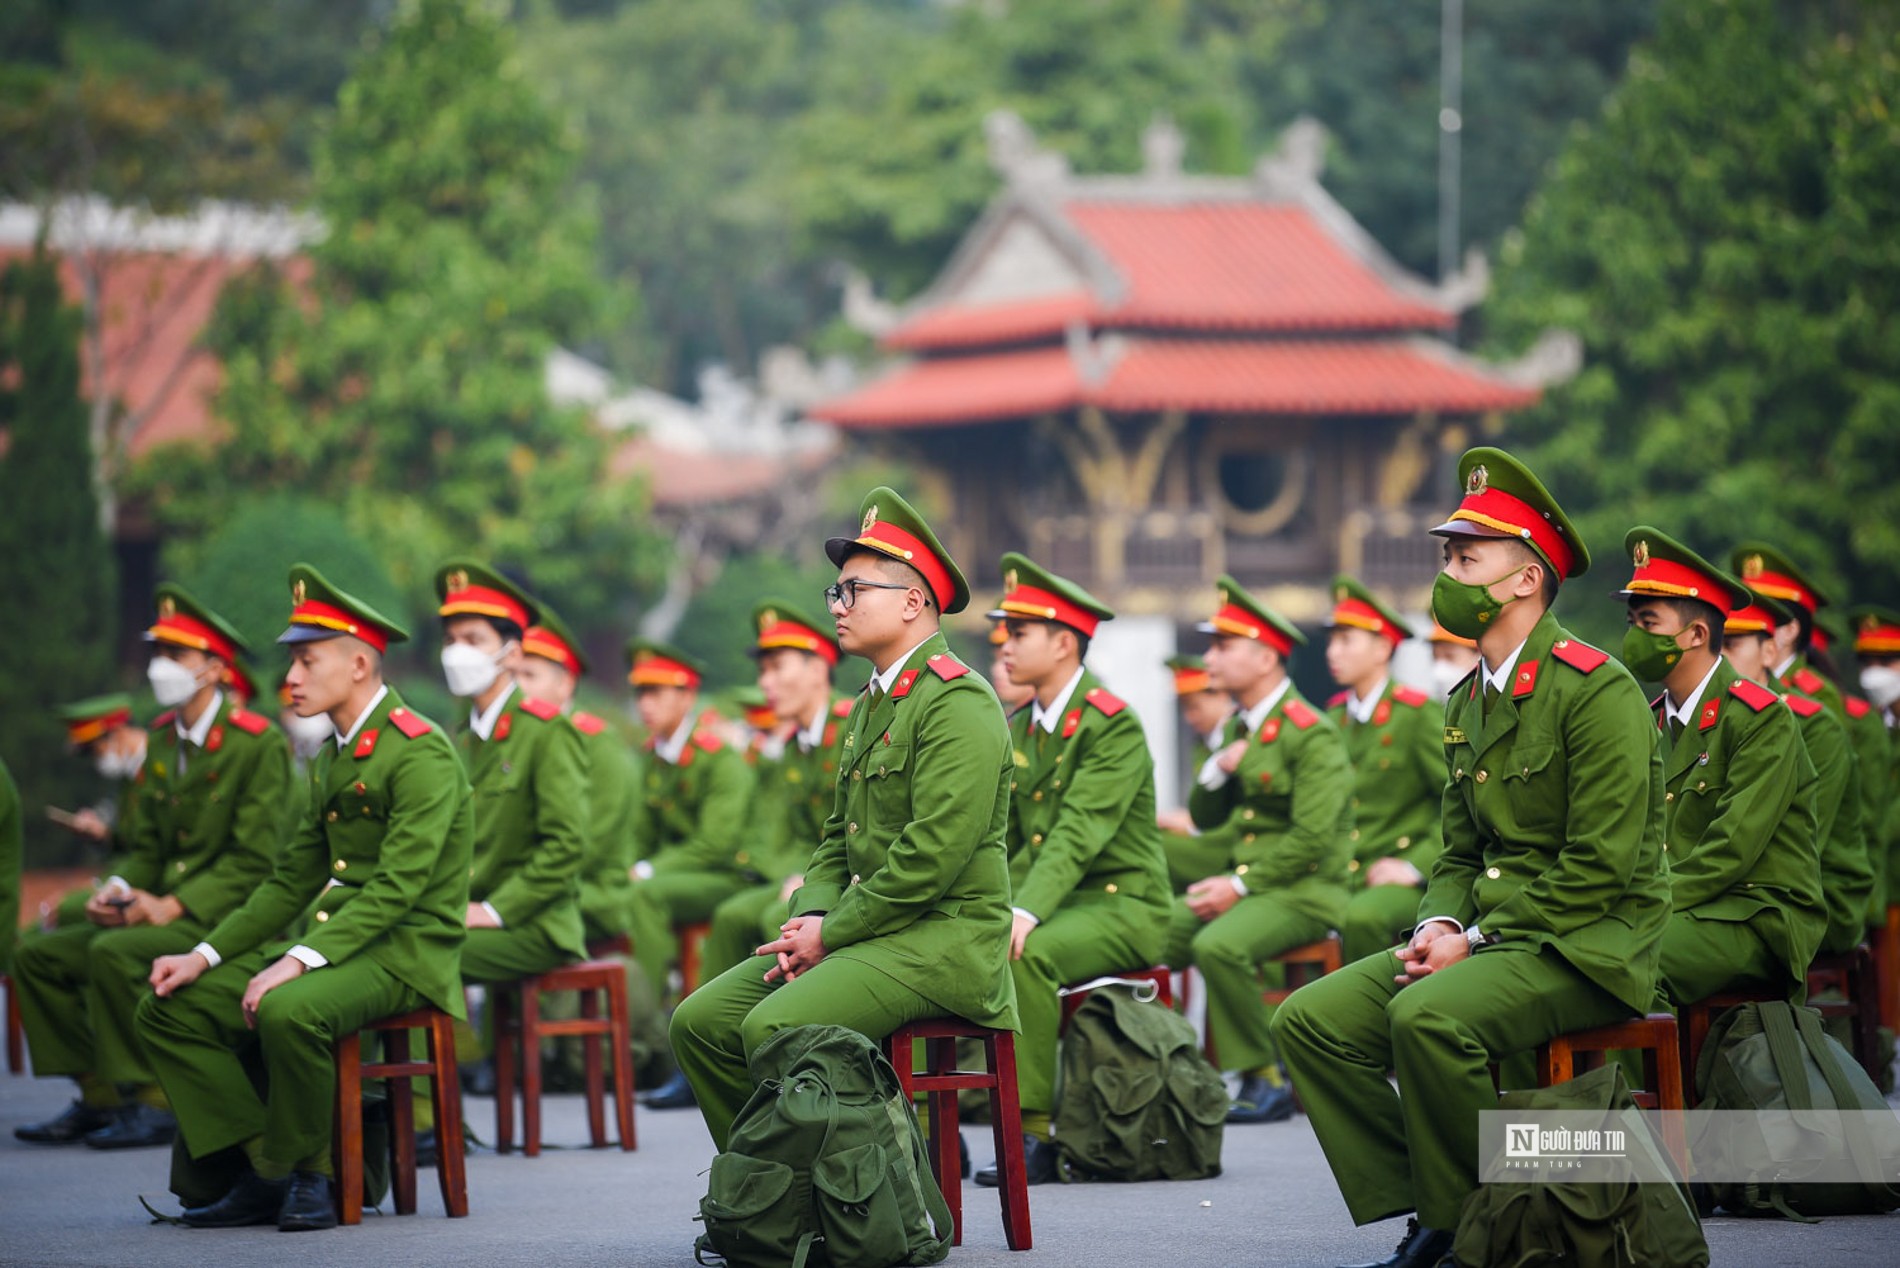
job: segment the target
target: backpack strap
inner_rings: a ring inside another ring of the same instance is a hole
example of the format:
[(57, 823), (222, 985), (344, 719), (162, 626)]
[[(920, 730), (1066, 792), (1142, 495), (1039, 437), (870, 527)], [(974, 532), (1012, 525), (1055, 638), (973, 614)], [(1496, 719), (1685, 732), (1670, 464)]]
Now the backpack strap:
[[(1861, 1101), (1843, 1071), (1818, 1015), (1808, 1008), (1790, 1009), (1801, 1041), (1826, 1082), (1851, 1156), (1860, 1175), (1864, 1177), (1882, 1176), (1885, 1172), (1867, 1123), (1860, 1111)], [(1900, 1190), (1890, 1181), (1862, 1180), (1863, 1186), (1889, 1199), (1900, 1196)]]

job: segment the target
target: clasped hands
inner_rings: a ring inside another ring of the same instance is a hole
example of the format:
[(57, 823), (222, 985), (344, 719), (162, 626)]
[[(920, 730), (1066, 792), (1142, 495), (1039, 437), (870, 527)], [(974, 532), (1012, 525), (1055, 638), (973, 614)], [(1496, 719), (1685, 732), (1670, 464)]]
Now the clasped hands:
[(755, 955), (775, 955), (778, 963), (763, 976), (766, 982), (782, 980), (788, 983), (818, 964), (827, 952), (822, 939), (822, 916), (795, 916), (782, 925), (780, 938), (756, 948)]
[(1470, 946), (1464, 932), (1447, 921), (1433, 920), (1420, 927), (1410, 942), (1396, 953), (1403, 971), (1393, 980), (1402, 987), (1469, 957)]

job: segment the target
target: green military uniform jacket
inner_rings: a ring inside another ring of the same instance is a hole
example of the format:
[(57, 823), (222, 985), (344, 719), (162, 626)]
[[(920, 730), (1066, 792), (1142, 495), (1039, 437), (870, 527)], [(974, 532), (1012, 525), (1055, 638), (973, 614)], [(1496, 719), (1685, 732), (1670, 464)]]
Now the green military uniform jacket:
[(852, 702), (841, 699), (830, 703), (819, 741), (808, 750), (802, 748), (798, 736), (788, 740), (779, 758), (759, 765), (749, 840), (735, 855), (735, 862), (774, 885), (804, 871), (820, 838), (833, 804)]
[(913, 989), (945, 1011), (984, 1026), (1014, 1030), (1018, 1024), (1007, 950), (1013, 921), (1006, 837), (1012, 767), (1007, 727), (991, 685), (951, 656), (940, 632), (910, 654), (890, 693), (873, 703), (869, 690), (859, 695), (846, 724), (846, 753), (830, 815), (791, 908), (795, 913), (823, 915), (822, 936), (828, 955), (858, 960)]
[(1151, 913), (1160, 937), (1172, 902), (1156, 816), (1152, 760), (1138, 716), (1084, 669), (1053, 735), (1034, 725), (1031, 704), (1015, 710), (1009, 724), (1015, 774), (1011, 784), (1008, 844), (1014, 892), (1012, 903), (1044, 922), (1061, 906), (1113, 905), (1136, 917), (1143, 909)]
[(746, 847), (748, 814), (755, 788), (755, 775), (742, 754), (708, 731), (696, 731), (684, 747), (677, 763), (670, 763), (657, 755), (650, 740), (644, 757), (633, 823), (634, 858), (651, 863), (655, 873), (704, 871), (729, 872), (740, 869), (735, 856)]
[(1442, 847), (1441, 810), (1445, 778), (1442, 737), (1444, 712), (1442, 704), (1415, 688), (1396, 685), (1388, 678), (1368, 722), (1360, 723), (1349, 713), (1350, 692), (1339, 693), (1329, 704), (1328, 713), (1344, 735), (1355, 782), (1351, 802), (1353, 826), (1348, 836), (1354, 853), (1347, 866), (1355, 885), (1364, 885), (1364, 869), (1383, 857), (1406, 860), (1426, 877)]
[(1876, 893), (1875, 862), (1869, 859), (1874, 840), (1862, 823), (1864, 803), (1859, 790), (1861, 775), (1843, 720), (1816, 700), (1787, 690), (1770, 674), (1769, 689), (1778, 693), (1797, 717), (1805, 749), (1817, 772), (1815, 807), (1817, 818), (1815, 835), (1820, 844), (1820, 876), (1827, 921), (1821, 949), (1835, 954), (1849, 950), (1863, 939)]
[(1483, 712), (1481, 665), (1451, 692), (1443, 737), (1449, 778), (1443, 798), (1444, 849), (1432, 871), (1420, 907), (1421, 920), (1446, 916), (1501, 943), (1478, 952), (1489, 955), (1517, 947), (1551, 948), (1585, 976), (1638, 1013), (1652, 1005), (1658, 977), (1660, 942), (1670, 911), (1669, 883), (1662, 849), (1663, 797), (1660, 743), (1640, 688), (1621, 664), (1575, 639), (1546, 612), (1522, 647), (1509, 691)]
[(23, 821), (18, 790), (4, 762), (0, 760), (0, 922), (0, 973), (11, 973), (13, 949), (20, 929), (21, 879), (23, 853)]
[(632, 752), (604, 718), (578, 710), (570, 720), (582, 737), (582, 750), (586, 765), (588, 819), (579, 884), (579, 904), (586, 936), (593, 940), (627, 932), (631, 894), (630, 869), (635, 861), (633, 832), (638, 790)]
[(1295, 908), (1322, 920), (1337, 921), (1345, 906), (1349, 873), (1352, 773), (1345, 741), (1337, 726), (1290, 686), (1250, 738), (1242, 715), (1230, 719), (1223, 745), (1249, 738), (1249, 746), (1238, 767), (1220, 787), (1210, 790), (1196, 783), (1189, 800), (1190, 816), (1202, 831), (1201, 848), (1225, 850), (1231, 871), (1254, 893), (1270, 893)]
[(1789, 988), (1798, 990), (1827, 925), (1820, 878), (1815, 802), (1819, 780), (1800, 738), (1799, 721), (1774, 692), (1743, 680), (1724, 658), (1716, 664), (1691, 724), (1671, 742), (1664, 721), (1665, 696), (1652, 703), (1665, 747), (1664, 843), (1673, 914), (1749, 924), (1787, 969)]
[[(1889, 732), (1878, 712), (1865, 700), (1844, 695), (1837, 685), (1798, 659), (1785, 678), (1785, 685), (1800, 694), (1821, 703), (1844, 722), (1859, 771), (1863, 826), (1885, 824), (1893, 792), (1892, 781), (1879, 778), (1880, 771), (1888, 770), (1892, 760), (1892, 745)], [(1885, 866), (1875, 868), (1875, 890), (1868, 915), (1868, 924), (1877, 925), (1884, 921), (1886, 903), (1890, 898)], [(1885, 851), (1870, 845), (1869, 853), (1884, 860)]]
[(295, 786), (289, 745), (279, 728), (267, 717), (235, 705), (227, 692), (222, 698), (201, 747), (178, 739), (173, 711), (154, 718), (145, 762), (137, 777), (138, 793), (118, 834), (126, 853), (116, 861), (116, 874), (137, 890), (176, 898), (193, 918), (209, 928), (239, 907), (271, 872), (284, 838), (305, 807), (303, 791)]
[(460, 973), (475, 819), (466, 776), (449, 739), (429, 721), (408, 710), (392, 688), (369, 713), (346, 751), (327, 743), (311, 764), (309, 805), (267, 880), (236, 910), (215, 927), (205, 938), (225, 961), (270, 942), (316, 899), (316, 908), (300, 942), (336, 964), (363, 954), (441, 1009), (460, 1019), (465, 1009)]

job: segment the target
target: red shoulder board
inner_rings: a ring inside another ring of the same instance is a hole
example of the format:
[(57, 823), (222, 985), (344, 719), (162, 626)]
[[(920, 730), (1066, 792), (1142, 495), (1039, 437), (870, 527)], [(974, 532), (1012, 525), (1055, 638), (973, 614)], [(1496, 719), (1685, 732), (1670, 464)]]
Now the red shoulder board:
[(1070, 710), (1064, 719), (1060, 735), (1065, 739), (1071, 737), (1079, 727), (1081, 716), (1081, 709), (1077, 707)]
[(1346, 705), (1351, 696), (1350, 690), (1344, 690), (1337, 693), (1327, 701), (1326, 708), (1331, 709), (1342, 707)]
[(1791, 693), (1780, 697), (1798, 717), (1811, 717), (1823, 711), (1825, 707), (1819, 702), (1804, 696)]
[(239, 708), (231, 711), (228, 716), (228, 721), (234, 726), (247, 733), (254, 735), (261, 735), (269, 727), (269, 719), (263, 715), (244, 709)]
[[(1776, 703), (1779, 698), (1776, 694), (1750, 681), (1738, 680), (1730, 686), (1730, 693), (1753, 711), (1759, 713)], [(1705, 706), (1704, 715), (1708, 714), (1710, 706)]]
[(1398, 703), (1406, 706), (1415, 708), (1424, 706), (1431, 699), (1424, 691), (1408, 686), (1399, 686), (1393, 690), (1391, 698)]
[(1389, 722), (1391, 714), (1391, 701), (1382, 699), (1377, 705), (1371, 718), (1372, 724), (1382, 726)]
[(1857, 720), (1866, 716), (1873, 708), (1869, 701), (1848, 695), (1844, 699), (1844, 707), (1849, 717)]
[(534, 698), (524, 698), (519, 705), (522, 710), (544, 721), (549, 721), (558, 716), (559, 708), (551, 702)]
[(1704, 702), (1698, 717), (1698, 731), (1705, 731), (1713, 727), (1718, 720), (1720, 711), (1720, 698)]
[(944, 681), (951, 681), (970, 672), (969, 667), (947, 653), (937, 653), (929, 657), (926, 663), (929, 669)]
[(590, 713), (576, 711), (571, 719), (576, 728), (584, 734), (591, 736), (600, 734), (606, 730), (607, 724), (605, 720)]
[(379, 730), (373, 728), (364, 731), (360, 736), (357, 744), (353, 752), (353, 757), (360, 759), (370, 757), (376, 746), (379, 734)]
[(699, 748), (709, 753), (718, 752), (724, 747), (724, 741), (717, 735), (709, 731), (696, 731), (692, 738), (692, 743)]
[(1574, 639), (1561, 639), (1552, 646), (1552, 654), (1556, 659), (1585, 674), (1593, 672), (1611, 658), (1607, 653)]
[(1818, 694), (1824, 690), (1825, 683), (1822, 678), (1807, 667), (1802, 667), (1791, 676), (1791, 681), (1800, 691), (1812, 695)]
[(152, 720), (151, 729), (158, 729), (175, 722), (178, 717), (176, 709), (163, 712)]
[(1304, 702), (1296, 699), (1287, 701), (1283, 709), (1284, 716), (1297, 728), (1303, 730), (1309, 728), (1318, 720), (1318, 715)]
[(1526, 697), (1533, 693), (1539, 670), (1539, 661), (1534, 660), (1517, 665), (1513, 679), (1512, 694), (1514, 699)]
[(847, 718), (851, 713), (854, 701), (847, 699), (838, 699), (831, 707), (831, 716), (835, 718)]
[(896, 679), (889, 694), (893, 700), (907, 697), (917, 678), (918, 670), (905, 670)]
[(1105, 716), (1113, 717), (1126, 707), (1126, 702), (1104, 689), (1098, 687), (1086, 694), (1085, 700), (1096, 708)]
[(389, 721), (397, 730), (407, 738), (414, 739), (430, 732), (433, 728), (431, 723), (410, 711), (405, 707), (399, 707), (390, 711)]

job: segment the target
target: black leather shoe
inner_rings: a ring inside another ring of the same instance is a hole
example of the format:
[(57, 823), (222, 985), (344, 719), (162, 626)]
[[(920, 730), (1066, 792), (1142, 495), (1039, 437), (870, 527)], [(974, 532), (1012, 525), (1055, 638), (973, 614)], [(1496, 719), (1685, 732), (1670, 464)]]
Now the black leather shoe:
[(644, 1103), (648, 1109), (658, 1110), (692, 1108), (696, 1106), (696, 1099), (691, 1086), (684, 1075), (676, 1072), (666, 1083), (646, 1096)]
[(87, 1146), (97, 1149), (115, 1149), (166, 1146), (172, 1143), (177, 1131), (177, 1120), (171, 1112), (139, 1103), (119, 1107), (114, 1119), (109, 1125), (87, 1134), (84, 1139)]
[(1291, 1086), (1284, 1083), (1276, 1087), (1260, 1075), (1246, 1075), (1242, 1080), (1226, 1118), (1227, 1123), (1262, 1123), (1284, 1121), (1293, 1118), (1295, 1111), (1295, 1102)]
[(89, 1133), (108, 1126), (114, 1121), (114, 1111), (87, 1106), (83, 1102), (75, 1100), (59, 1115), (49, 1120), (17, 1127), (14, 1132), (16, 1138), (27, 1142), (62, 1144), (80, 1141)]
[(252, 1171), (246, 1173), (224, 1197), (210, 1205), (182, 1210), (181, 1219), (186, 1226), (202, 1228), (238, 1227), (278, 1223), (288, 1185), (286, 1180), (266, 1180)]
[[(1058, 1169), (1059, 1155), (1057, 1148), (1053, 1143), (1025, 1134), (1024, 1139), (1024, 1165), (1027, 1184), (1031, 1186), (1054, 1182), (1060, 1178)], [(975, 1184), (986, 1187), (998, 1187), (1000, 1183), (999, 1167), (995, 1162), (975, 1174)]]
[(335, 1228), (337, 1221), (333, 1184), (330, 1178), (319, 1173), (296, 1171), (291, 1174), (276, 1220), (279, 1231), (307, 1231)]
[(1421, 1225), (1416, 1218), (1408, 1218), (1406, 1234), (1391, 1257), (1368, 1263), (1347, 1266), (1347, 1268), (1435, 1268), (1450, 1254), (1454, 1237), (1452, 1230), (1434, 1229)]

